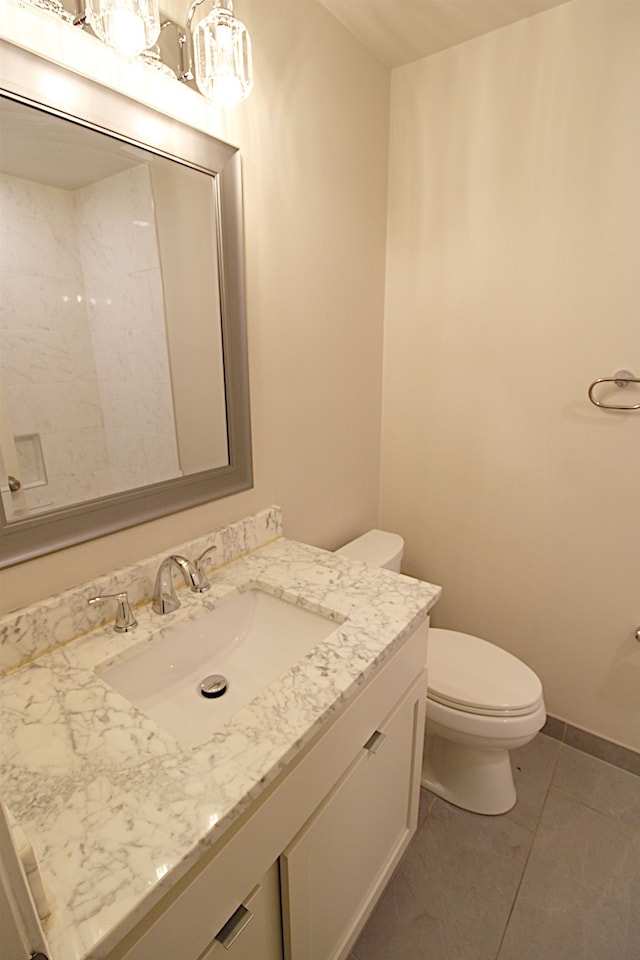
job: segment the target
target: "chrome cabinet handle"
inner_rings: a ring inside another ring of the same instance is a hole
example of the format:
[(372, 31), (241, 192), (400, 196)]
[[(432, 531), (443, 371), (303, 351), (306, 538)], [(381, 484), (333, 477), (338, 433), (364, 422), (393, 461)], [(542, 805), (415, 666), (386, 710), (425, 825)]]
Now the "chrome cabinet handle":
[(114, 631), (119, 633), (133, 631), (137, 625), (137, 621), (134, 616), (129, 603), (127, 592), (122, 592), (117, 594), (100, 596), (88, 600), (88, 605), (94, 605), (101, 604), (108, 600), (117, 600), (117, 609), (114, 627)]
[(224, 948), (228, 950), (239, 936), (253, 917), (253, 914), (244, 905), (240, 905), (234, 913), (221, 929), (214, 939), (221, 943)]
[(387, 740), (387, 735), (379, 731), (375, 731), (364, 745), (364, 749), (365, 749), (372, 754), (376, 754), (381, 748)]

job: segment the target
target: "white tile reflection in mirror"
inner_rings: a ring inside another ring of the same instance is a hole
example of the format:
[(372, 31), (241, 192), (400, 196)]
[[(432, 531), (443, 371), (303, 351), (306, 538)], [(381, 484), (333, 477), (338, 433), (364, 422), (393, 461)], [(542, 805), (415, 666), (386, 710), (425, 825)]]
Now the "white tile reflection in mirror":
[[(0, 178), (0, 377), (10, 428), (1, 444), (14, 443), (16, 434), (40, 434), (49, 482), (46, 498), (32, 493), (18, 499), (4, 498), (10, 521), (47, 507), (54, 509), (228, 464), (226, 405), (217, 278), (216, 210), (211, 176), (81, 129), (64, 119), (42, 115), (26, 106), (5, 101), (2, 112), (3, 129), (15, 132), (10, 150), (4, 150)], [(53, 145), (49, 168), (14, 144), (24, 135)], [(206, 400), (195, 417), (192, 398), (194, 377), (205, 384)], [(186, 333), (184, 314), (199, 315), (199, 330)], [(3, 450), (4, 461), (14, 463), (15, 453)], [(186, 249), (176, 266), (176, 245)], [(198, 292), (185, 301), (185, 286)]]

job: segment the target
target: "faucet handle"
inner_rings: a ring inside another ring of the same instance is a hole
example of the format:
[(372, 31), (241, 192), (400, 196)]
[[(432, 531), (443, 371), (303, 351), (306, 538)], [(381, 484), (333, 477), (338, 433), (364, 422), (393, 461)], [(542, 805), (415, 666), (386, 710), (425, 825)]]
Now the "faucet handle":
[(201, 576), (204, 580), (208, 582), (206, 577), (204, 565), (204, 561), (207, 556), (211, 553), (217, 550), (217, 545), (213, 544), (206, 548), (202, 553), (195, 561), (195, 566)]
[(94, 605), (101, 604), (108, 600), (117, 600), (117, 606), (114, 631), (120, 633), (133, 631), (137, 625), (137, 621), (134, 616), (129, 603), (127, 591), (112, 595), (107, 595), (95, 597), (88, 600), (89, 605)]

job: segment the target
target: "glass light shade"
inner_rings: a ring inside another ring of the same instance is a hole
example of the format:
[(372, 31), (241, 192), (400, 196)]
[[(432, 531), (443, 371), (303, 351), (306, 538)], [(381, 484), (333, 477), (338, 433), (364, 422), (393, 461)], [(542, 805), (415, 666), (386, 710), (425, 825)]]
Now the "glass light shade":
[(34, 6), (66, 22), (72, 23), (74, 19), (73, 15), (65, 10), (60, 0), (25, 0), (25, 6)]
[(160, 32), (160, 21), (158, 0), (87, 0), (86, 7), (87, 19), (97, 36), (125, 55), (131, 57), (136, 56), (155, 44)]
[(176, 80), (176, 73), (170, 66), (164, 63), (157, 45), (154, 46), (144, 51), (139, 58), (148, 66), (162, 74)]
[(234, 17), (230, 0), (221, 0), (225, 5), (216, 7), (198, 23), (193, 35), (195, 77), (198, 88), (205, 97), (225, 107), (233, 106), (249, 94), (253, 86), (250, 39), (245, 26)]

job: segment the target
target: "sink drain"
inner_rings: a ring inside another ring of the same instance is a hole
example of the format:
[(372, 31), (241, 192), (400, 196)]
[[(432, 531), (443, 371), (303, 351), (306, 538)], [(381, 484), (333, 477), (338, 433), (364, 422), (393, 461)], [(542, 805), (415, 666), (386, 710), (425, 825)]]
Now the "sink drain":
[(207, 699), (213, 699), (221, 697), (227, 691), (227, 681), (224, 676), (217, 674), (208, 676), (200, 683), (200, 694)]

